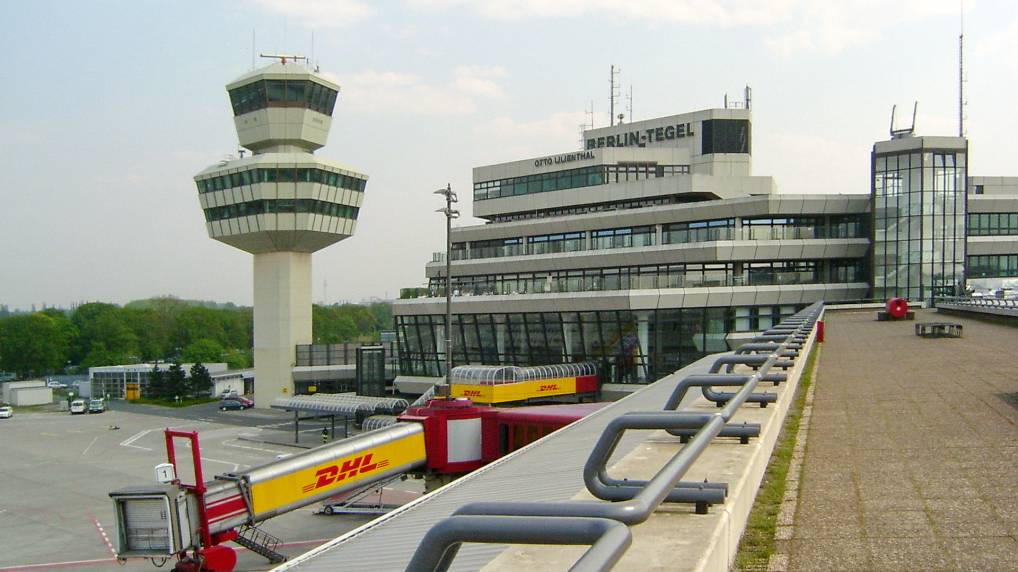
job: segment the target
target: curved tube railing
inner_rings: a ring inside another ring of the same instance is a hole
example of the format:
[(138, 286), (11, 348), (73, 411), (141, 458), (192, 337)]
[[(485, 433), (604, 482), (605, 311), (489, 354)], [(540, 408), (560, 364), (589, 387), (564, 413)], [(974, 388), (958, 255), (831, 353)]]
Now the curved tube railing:
[[(777, 383), (786, 379), (786, 374), (771, 372), (772, 368), (788, 369), (794, 365), (823, 308), (822, 302), (818, 302), (759, 335), (741, 351), (718, 357), (706, 375), (687, 376), (673, 391), (664, 411), (626, 413), (608, 423), (583, 468), (584, 483), (591, 494), (608, 502), (589, 501), (539, 502), (476, 502), (465, 505), (432, 527), (419, 545), (408, 570), (445, 570), (450, 565), (461, 542), (566, 544), (587, 543), (592, 536), (601, 539), (612, 533), (604, 523), (612, 521), (626, 525), (642, 524), (664, 502), (695, 502), (697, 513), (706, 513), (708, 505), (722, 502), (727, 491), (725, 483), (691, 483), (680, 480), (715, 437), (735, 434), (741, 438), (759, 435), (759, 425), (727, 426), (739, 407), (750, 401), (766, 405), (768, 398), (753, 392), (762, 380)], [(627, 429), (679, 431), (685, 445), (648, 481), (617, 479), (607, 474), (607, 463)], [(700, 387), (714, 395), (722, 409), (714, 414), (674, 410), (690, 387)], [(600, 540), (574, 565), (573, 570), (609, 570), (629, 545), (628, 537), (621, 551), (596, 549)], [(711, 386), (738, 386), (739, 390), (729, 393), (712, 392)], [(584, 542), (577, 542), (573, 527), (589, 532)], [(734, 368), (741, 365), (753, 368), (753, 374), (734, 374)]]

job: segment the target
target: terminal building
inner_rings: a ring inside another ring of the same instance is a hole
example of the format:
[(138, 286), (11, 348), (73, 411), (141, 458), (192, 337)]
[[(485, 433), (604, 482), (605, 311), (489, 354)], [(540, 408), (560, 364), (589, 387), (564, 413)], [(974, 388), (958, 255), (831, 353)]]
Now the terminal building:
[[(962, 137), (922, 137), (900, 131), (872, 146), (871, 188), (855, 194), (781, 194), (773, 178), (752, 173), (752, 119), (748, 104), (712, 109), (586, 130), (582, 150), (479, 167), (473, 169), (473, 214), (486, 222), (451, 230), (452, 363), (533, 365), (588, 361), (599, 362), (605, 382), (647, 384), (709, 353), (730, 350), (752, 334), (820, 299), (829, 303), (901, 296), (916, 300), (964, 293), (967, 278), (1018, 277), (1018, 177), (969, 177), (968, 142)], [(426, 268), (427, 288), (405, 289), (394, 306), (399, 348), (400, 382), (409, 386), (445, 375), (445, 261), (438, 255)]]

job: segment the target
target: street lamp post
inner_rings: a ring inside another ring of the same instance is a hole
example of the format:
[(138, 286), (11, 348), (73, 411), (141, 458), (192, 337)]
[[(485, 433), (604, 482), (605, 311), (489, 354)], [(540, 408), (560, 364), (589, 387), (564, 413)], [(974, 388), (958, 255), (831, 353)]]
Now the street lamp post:
[(446, 302), (445, 335), (446, 348), (446, 385), (451, 386), (452, 353), (451, 310), (451, 299), (452, 295), (451, 282), (451, 221), (459, 216), (459, 211), (452, 208), (452, 203), (458, 202), (457, 196), (451, 189), (451, 184), (447, 184), (446, 188), (435, 190), (434, 194), (444, 195), (446, 200), (446, 207), (436, 210), (446, 216), (446, 250), (445, 254), (446, 264), (445, 280)]

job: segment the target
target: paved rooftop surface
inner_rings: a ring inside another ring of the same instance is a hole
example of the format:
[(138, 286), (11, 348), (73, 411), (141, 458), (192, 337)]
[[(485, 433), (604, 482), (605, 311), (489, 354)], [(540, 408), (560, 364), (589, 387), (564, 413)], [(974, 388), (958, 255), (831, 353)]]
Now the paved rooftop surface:
[(963, 324), (963, 337), (926, 339), (914, 335), (914, 322), (875, 322), (875, 310), (828, 312), (826, 340), (821, 353), (794, 530), (788, 544), (789, 570), (1018, 570), (1018, 411), (1014, 399), (1018, 389), (1018, 328), (924, 310), (917, 311), (916, 321), (949, 321)]

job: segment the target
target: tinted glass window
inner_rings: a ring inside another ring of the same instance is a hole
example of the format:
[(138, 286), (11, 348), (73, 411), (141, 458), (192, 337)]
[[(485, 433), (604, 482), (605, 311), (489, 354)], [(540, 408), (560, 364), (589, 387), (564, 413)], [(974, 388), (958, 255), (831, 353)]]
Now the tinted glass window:
[(702, 154), (723, 153), (751, 153), (750, 140), (751, 134), (749, 120), (714, 119), (703, 121), (701, 126)]

